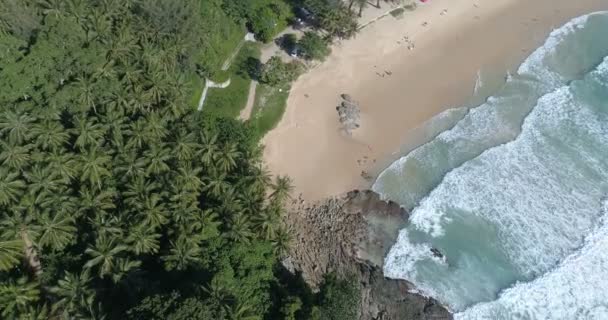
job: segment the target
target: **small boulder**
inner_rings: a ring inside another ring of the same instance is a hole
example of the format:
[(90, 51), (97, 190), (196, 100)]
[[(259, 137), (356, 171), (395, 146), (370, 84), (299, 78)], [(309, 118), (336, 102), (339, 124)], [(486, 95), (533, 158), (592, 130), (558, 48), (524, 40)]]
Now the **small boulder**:
[(341, 98), (346, 101), (349, 102), (354, 102), (354, 101), (350, 95), (345, 93), (343, 93), (342, 95), (341, 93)]

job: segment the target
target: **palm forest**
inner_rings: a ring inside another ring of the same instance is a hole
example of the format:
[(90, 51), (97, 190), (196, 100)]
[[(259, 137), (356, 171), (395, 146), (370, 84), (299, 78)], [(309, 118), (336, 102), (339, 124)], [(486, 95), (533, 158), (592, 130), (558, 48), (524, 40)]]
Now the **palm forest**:
[(289, 177), (271, 177), (261, 160), (262, 148), (254, 127), (236, 119), (197, 111), (192, 98), (200, 93), (201, 79), (215, 73), (229, 50), (224, 48), (229, 39), (240, 38), (252, 24), (248, 19), (290, 8), (292, 1), (273, 0), (0, 0), (0, 319), (338, 319), (350, 287), (337, 281), (325, 299), (322, 292), (314, 295), (298, 276), (287, 273), (279, 263), (290, 245), (290, 232), (280, 220), (292, 189)]

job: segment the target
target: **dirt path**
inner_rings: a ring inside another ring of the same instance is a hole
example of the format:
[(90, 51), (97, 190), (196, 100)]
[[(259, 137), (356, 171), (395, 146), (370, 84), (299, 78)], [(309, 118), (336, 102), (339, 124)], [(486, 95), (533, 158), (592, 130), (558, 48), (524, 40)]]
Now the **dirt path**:
[(253, 80), (252, 80), (250, 84), (247, 103), (246, 104), (245, 108), (241, 110), (239, 117), (240, 120), (245, 121), (249, 119), (254, 105), (255, 100), (255, 96), (257, 85), (257, 81)]

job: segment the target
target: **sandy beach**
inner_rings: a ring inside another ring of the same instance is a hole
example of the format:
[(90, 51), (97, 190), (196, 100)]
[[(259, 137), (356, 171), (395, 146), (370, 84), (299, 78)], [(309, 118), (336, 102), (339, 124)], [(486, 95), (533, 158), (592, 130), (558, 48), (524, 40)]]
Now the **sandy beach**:
[[(277, 127), (265, 137), (265, 160), (274, 174), (286, 174), (293, 178), (297, 194), (301, 194), (306, 201), (313, 201), (353, 189), (368, 188), (374, 180), (361, 177), (364, 170), (374, 176), (398, 155), (400, 149), (406, 143), (416, 143), (412, 131), (430, 118), (448, 108), (462, 105), (471, 99), (479, 70), (502, 77), (509, 71), (516, 69), (520, 62), (542, 43), (550, 31), (576, 16), (599, 10), (608, 10), (608, 2), (603, 0), (433, 0), (397, 19), (389, 15), (366, 27), (354, 38), (335, 45), (332, 54), (326, 61), (303, 76), (293, 85), (285, 115)], [(361, 104), (361, 128), (355, 131), (351, 138), (340, 132), (336, 107), (340, 102), (340, 93), (348, 93)], [(409, 49), (404, 36), (414, 44), (414, 49)]]

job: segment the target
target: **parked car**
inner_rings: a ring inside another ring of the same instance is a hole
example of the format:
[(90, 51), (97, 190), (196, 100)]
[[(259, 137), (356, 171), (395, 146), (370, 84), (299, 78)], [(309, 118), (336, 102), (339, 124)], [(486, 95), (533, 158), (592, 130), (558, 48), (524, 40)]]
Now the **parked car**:
[(295, 12), (296, 17), (300, 19), (301, 22), (310, 22), (314, 19), (314, 15), (307, 9), (303, 7), (296, 7)]

